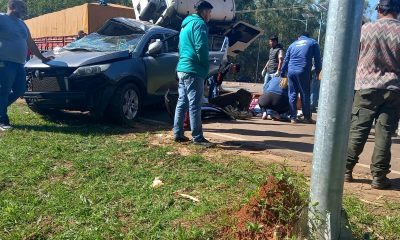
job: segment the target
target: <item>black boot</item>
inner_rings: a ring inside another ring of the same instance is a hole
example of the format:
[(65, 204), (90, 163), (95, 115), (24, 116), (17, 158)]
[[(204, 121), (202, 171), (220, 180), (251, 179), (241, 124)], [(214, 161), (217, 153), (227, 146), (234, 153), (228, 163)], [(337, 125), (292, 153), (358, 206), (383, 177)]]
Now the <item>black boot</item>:
[(352, 175), (352, 170), (346, 170), (344, 178), (345, 183), (346, 182), (353, 182), (354, 180), (354, 179)]
[(373, 180), (371, 184), (372, 188), (377, 189), (389, 189), (391, 186), (391, 181), (385, 176), (377, 176), (373, 177)]

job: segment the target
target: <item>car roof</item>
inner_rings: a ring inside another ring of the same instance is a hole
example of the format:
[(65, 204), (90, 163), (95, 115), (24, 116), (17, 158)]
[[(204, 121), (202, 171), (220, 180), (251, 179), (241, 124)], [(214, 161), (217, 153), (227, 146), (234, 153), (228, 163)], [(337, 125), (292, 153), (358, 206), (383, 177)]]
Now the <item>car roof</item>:
[(129, 18), (117, 17), (119, 18), (113, 18), (112, 20), (131, 27), (139, 28), (144, 31), (147, 32), (151, 30), (156, 30), (156, 29), (160, 30), (164, 30), (177, 32), (175, 30), (159, 26), (149, 22), (143, 21), (138, 20)]

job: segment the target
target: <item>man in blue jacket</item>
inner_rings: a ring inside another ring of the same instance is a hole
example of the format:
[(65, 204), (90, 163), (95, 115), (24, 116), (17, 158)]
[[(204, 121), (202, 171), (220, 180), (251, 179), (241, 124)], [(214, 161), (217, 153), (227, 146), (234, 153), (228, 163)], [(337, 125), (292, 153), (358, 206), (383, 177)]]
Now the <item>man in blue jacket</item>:
[(293, 123), (298, 123), (297, 114), (297, 98), (300, 92), (302, 107), (304, 118), (304, 123), (313, 123), (310, 106), (310, 96), (312, 60), (314, 59), (315, 69), (317, 77), (321, 71), (321, 62), (320, 49), (319, 45), (315, 40), (310, 38), (308, 33), (303, 33), (298, 39), (298, 40), (291, 44), (288, 49), (285, 57), (281, 72), (281, 76), (288, 75), (289, 97), (291, 121)]
[(179, 80), (179, 84), (178, 88), (179, 96), (175, 112), (174, 127), (174, 140), (177, 142), (185, 142), (190, 140), (184, 134), (184, 130), (183, 126), (185, 113), (189, 110), (190, 123), (192, 132), (193, 143), (209, 147), (214, 145), (204, 138), (202, 129), (201, 114), (201, 109), (204, 92), (204, 84), (208, 74), (209, 70), (208, 28), (206, 24), (210, 19), (213, 6), (207, 1), (201, 0), (195, 4), (196, 13), (189, 16), (183, 21), (180, 34), (179, 53), (180, 57), (177, 67), (177, 73)]

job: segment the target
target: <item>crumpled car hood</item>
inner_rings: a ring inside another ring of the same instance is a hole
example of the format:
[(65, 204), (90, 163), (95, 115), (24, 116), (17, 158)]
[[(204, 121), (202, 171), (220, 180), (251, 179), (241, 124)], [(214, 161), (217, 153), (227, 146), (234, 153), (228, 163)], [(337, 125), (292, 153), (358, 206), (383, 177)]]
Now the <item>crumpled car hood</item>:
[(97, 52), (75, 51), (67, 51), (63, 50), (60, 52), (55, 54), (53, 51), (45, 53), (44, 56), (54, 56), (55, 59), (46, 63), (44, 63), (36, 57), (27, 62), (25, 65), (26, 68), (39, 68), (62, 67), (68, 67), (75, 68), (83, 66), (91, 65), (104, 62), (120, 59), (126, 59), (130, 57), (129, 51), (113, 52)]

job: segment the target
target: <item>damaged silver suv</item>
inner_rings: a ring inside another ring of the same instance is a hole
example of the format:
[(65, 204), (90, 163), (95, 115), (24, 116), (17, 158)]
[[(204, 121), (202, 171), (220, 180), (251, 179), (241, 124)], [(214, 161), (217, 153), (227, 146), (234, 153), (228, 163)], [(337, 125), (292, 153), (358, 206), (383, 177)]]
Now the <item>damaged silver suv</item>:
[[(36, 58), (29, 61), (25, 66), (28, 74), (27, 80), (28, 90), (24, 96), (29, 107), (33, 110), (45, 115), (49, 110), (56, 109), (86, 111), (90, 111), (92, 115), (100, 117), (104, 116), (122, 124), (132, 124), (143, 107), (163, 101), (163, 97), (168, 89), (176, 89), (177, 85), (175, 69), (179, 58), (178, 49), (179, 35), (177, 31), (159, 26), (146, 22), (124, 18), (109, 19), (97, 32), (91, 34), (64, 47), (45, 54), (56, 56), (53, 61), (43, 63)], [(221, 66), (227, 63), (228, 40), (224, 35), (210, 35), (210, 75), (217, 73)]]

